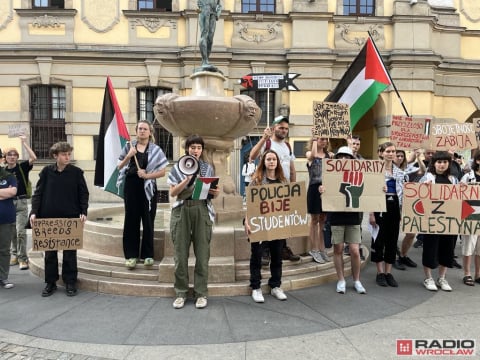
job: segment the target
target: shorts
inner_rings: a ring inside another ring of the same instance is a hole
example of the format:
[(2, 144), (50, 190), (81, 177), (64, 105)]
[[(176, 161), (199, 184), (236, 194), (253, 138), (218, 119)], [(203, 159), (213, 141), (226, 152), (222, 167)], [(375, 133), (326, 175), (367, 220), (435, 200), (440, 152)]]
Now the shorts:
[(361, 243), (361, 230), (360, 225), (332, 225), (331, 228), (332, 238), (331, 242), (334, 244), (348, 243), (350, 244)]
[(309, 214), (319, 214), (323, 213), (322, 209), (322, 205), (320, 193), (318, 189), (321, 184), (312, 184), (308, 186), (307, 195), (307, 210)]
[(478, 241), (478, 235), (461, 235), (462, 241), (462, 255), (465, 256), (469, 256), (473, 255), (480, 256), (480, 241)]

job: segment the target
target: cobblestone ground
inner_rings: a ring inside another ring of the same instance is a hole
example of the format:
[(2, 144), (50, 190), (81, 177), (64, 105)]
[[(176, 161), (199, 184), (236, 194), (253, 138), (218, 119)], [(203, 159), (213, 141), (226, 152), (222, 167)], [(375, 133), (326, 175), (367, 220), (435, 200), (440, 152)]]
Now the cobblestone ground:
[(100, 358), (77, 354), (68, 353), (56, 351), (35, 348), (31, 347), (0, 342), (0, 360), (28, 360), (33, 359), (38, 360), (42, 360), (46, 359), (51, 360), (101, 360), (105, 358)]

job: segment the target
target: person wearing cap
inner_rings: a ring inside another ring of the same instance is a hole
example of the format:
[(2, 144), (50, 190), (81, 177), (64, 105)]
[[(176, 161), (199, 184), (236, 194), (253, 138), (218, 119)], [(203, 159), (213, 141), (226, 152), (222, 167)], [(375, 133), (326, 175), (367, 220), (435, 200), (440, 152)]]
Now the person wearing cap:
[[(272, 123), (272, 127), (267, 127), (264, 131), (262, 138), (257, 142), (250, 152), (250, 159), (254, 160), (258, 158), (267, 150), (272, 149), (278, 154), (284, 174), (284, 175), (288, 182), (296, 182), (296, 171), (294, 163), (295, 157), (286, 139), (289, 131), (289, 119), (285, 116), (281, 115), (276, 117)], [(300, 256), (294, 254), (284, 241), (283, 252), (283, 260), (297, 261), (300, 260)]]
[[(360, 280), (360, 268), (361, 262), (360, 255), (361, 233), (360, 227), (361, 219), (361, 212), (329, 212), (327, 215), (331, 226), (332, 238), (332, 243), (334, 247), (334, 254), (333, 259), (338, 280), (336, 288), (336, 292), (340, 294), (345, 294), (346, 290), (346, 283), (344, 273), (344, 264), (343, 255), (345, 242), (349, 245), (352, 271), (352, 276), (354, 281), (353, 285), (357, 293), (366, 295), (366, 291)], [(333, 158), (338, 159), (353, 159), (355, 158), (351, 149), (347, 146), (341, 146)], [(322, 194), (325, 190), (324, 185), (320, 185), (320, 191)]]
[(28, 160), (24, 161), (19, 161), (19, 153), (17, 149), (13, 147), (5, 149), (6, 165), (6, 170), (15, 175), (17, 182), (17, 193), (14, 199), (14, 203), (16, 211), (16, 231), (13, 230), (11, 242), (11, 254), (10, 265), (13, 266), (19, 264), (19, 269), (24, 270), (28, 269), (27, 240), (25, 225), (28, 219), (28, 200), (31, 196), (27, 190), (29, 186), (29, 174), (33, 167), (33, 164), (37, 158), (35, 152), (28, 146), (25, 135), (20, 135), (19, 137), (28, 154)]

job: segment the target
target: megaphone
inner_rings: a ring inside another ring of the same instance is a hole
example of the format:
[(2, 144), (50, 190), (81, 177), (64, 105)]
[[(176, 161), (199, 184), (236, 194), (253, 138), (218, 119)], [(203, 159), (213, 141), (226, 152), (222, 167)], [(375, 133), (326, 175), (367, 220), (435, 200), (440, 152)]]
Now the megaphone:
[(199, 163), (197, 159), (193, 156), (189, 155), (183, 155), (178, 161), (178, 165), (180, 172), (187, 176), (194, 175), (199, 171)]

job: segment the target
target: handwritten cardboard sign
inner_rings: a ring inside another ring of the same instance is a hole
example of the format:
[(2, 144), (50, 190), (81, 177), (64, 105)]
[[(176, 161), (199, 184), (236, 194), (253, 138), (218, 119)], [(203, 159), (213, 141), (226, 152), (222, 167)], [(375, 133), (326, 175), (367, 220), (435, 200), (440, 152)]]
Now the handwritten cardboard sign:
[(384, 174), (385, 168), (385, 163), (381, 160), (364, 160), (332, 159), (323, 159), (322, 170), (322, 181), (326, 191), (321, 195), (322, 201), (322, 209), (326, 211), (356, 212), (373, 211), (386, 211), (386, 200), (383, 188), (385, 184)]
[(28, 134), (28, 128), (26, 125), (18, 124), (11, 124), (13, 125), (8, 125), (8, 137), (11, 138), (17, 137), (21, 135), (25, 135)]
[(247, 217), (251, 232), (249, 236), (251, 242), (267, 241), (299, 236), (305, 236), (309, 234), (309, 225), (308, 221), (306, 188), (304, 182), (295, 182), (286, 184), (274, 184), (254, 186), (248, 186), (246, 190), (247, 204)]
[(414, 183), (406, 182), (404, 186), (402, 213), (402, 232), (408, 233), (448, 234), (459, 235), (457, 234), (480, 235), (480, 185), (458, 184), (456, 185), (444, 184)]
[(351, 137), (350, 116), (349, 108), (348, 104), (328, 102), (313, 102), (313, 113), (314, 129), (313, 134), (315, 137), (338, 138), (347, 138)]
[(83, 248), (83, 224), (79, 218), (44, 218), (35, 220), (32, 227), (32, 251), (72, 250)]
[(433, 121), (430, 126), (429, 137), (425, 142), (424, 140), (423, 148), (427, 149), (442, 150), (447, 151), (454, 147), (457, 150), (477, 148), (477, 143), (475, 129), (475, 125), (472, 123), (459, 123), (455, 122), (443, 123), (438, 123)]
[(472, 123), (474, 124), (476, 137), (477, 143), (479, 146), (480, 144), (480, 118), (473, 118)]
[(411, 117), (393, 115), (392, 118), (390, 140), (396, 144), (397, 149), (403, 149), (405, 150), (422, 148), (424, 140), (429, 137), (426, 134), (426, 119), (414, 119)]

